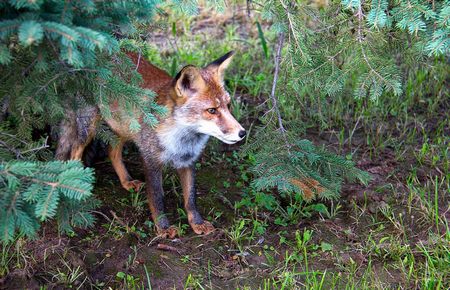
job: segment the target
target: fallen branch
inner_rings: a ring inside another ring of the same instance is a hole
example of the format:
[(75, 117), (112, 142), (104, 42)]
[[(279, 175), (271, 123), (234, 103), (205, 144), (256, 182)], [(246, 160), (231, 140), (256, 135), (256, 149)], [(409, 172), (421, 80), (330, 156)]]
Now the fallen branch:
[(160, 250), (164, 251), (177, 252), (175, 253), (180, 254), (179, 250), (176, 248), (172, 246), (160, 243), (157, 245), (157, 249)]

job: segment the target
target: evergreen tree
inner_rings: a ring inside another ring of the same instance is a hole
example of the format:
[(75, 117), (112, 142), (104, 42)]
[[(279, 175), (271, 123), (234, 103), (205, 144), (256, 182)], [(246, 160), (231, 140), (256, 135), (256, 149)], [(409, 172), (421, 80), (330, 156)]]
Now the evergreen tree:
[[(43, 159), (42, 152), (47, 146), (45, 140), (35, 141), (32, 132), (48, 125), (57, 125), (64, 117), (68, 109), (73, 110), (89, 105), (100, 105), (103, 114), (108, 115), (110, 102), (117, 101), (132, 111), (138, 107), (142, 115), (134, 117), (129, 130), (139, 130), (139, 118), (152, 125), (156, 123), (155, 113), (164, 113), (163, 109), (153, 102), (153, 92), (139, 87), (140, 77), (125, 54), (126, 49), (141, 52), (143, 45), (129, 38), (141, 24), (148, 23), (156, 12), (158, 1), (104, 1), (82, 0), (74, 1), (52, 0), (26, 1), (11, 0), (0, 2), (0, 104), (8, 110), (1, 112), (0, 141), (0, 232), (2, 241), (12, 241), (15, 231), (28, 236), (34, 236), (38, 227), (38, 222), (57, 217), (61, 229), (71, 231), (73, 226), (86, 226), (92, 224), (93, 216), (88, 212), (99, 204), (92, 196), (93, 170), (84, 167), (78, 162), (40, 162), (35, 159)], [(147, 101), (142, 101), (145, 94)]]
[(345, 178), (349, 181), (356, 181), (367, 183), (370, 179), (368, 173), (356, 168), (353, 162), (330, 152), (323, 147), (317, 147), (310, 141), (303, 139), (299, 139), (298, 136), (292, 135), (288, 132), (282, 132), (275, 130), (271, 132), (260, 130), (256, 137), (258, 142), (253, 143), (247, 148), (246, 153), (250, 153), (254, 156), (255, 164), (251, 169), (255, 176), (252, 185), (256, 190), (260, 191), (275, 187), (282, 195), (287, 195), (291, 194), (300, 197), (309, 202), (315, 199), (335, 199), (339, 194), (341, 189), (341, 185)]
[[(271, 23), (271, 29), (277, 33), (279, 42), (275, 56), (275, 75), (271, 98), (271, 109), (266, 115), (253, 143), (248, 143), (246, 150), (253, 153), (255, 166), (251, 167), (256, 177), (253, 183), (257, 190), (276, 188), (283, 195), (300, 196), (305, 200), (316, 198), (337, 198), (344, 178), (352, 180), (357, 179), (365, 183), (370, 178), (367, 174), (353, 167), (353, 163), (315, 146), (310, 142), (297, 138), (302, 132), (301, 116), (322, 118), (331, 98), (339, 98), (353, 92), (354, 97), (376, 103), (382, 96), (395, 96), (400, 102), (403, 91), (403, 85), (412, 67), (432, 67), (433, 61), (444, 62), (450, 51), (450, 4), (449, 0), (435, 1), (395, 0), (372, 0), (312, 1), (317, 7), (306, 1), (269, 0), (250, 2), (263, 19)], [(299, 102), (296, 96), (311, 95), (311, 102), (306, 104)], [(277, 90), (278, 75), (285, 85)]]

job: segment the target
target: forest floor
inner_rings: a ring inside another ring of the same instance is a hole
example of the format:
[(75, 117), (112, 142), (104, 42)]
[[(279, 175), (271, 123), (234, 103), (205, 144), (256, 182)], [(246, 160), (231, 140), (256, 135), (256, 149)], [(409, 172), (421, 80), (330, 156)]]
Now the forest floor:
[[(109, 162), (100, 162), (95, 165), (97, 180), (95, 193), (103, 204), (96, 215), (98, 219), (93, 229), (77, 230), (73, 237), (59, 235), (53, 222), (45, 225), (39, 239), (15, 245), (17, 268), (12, 270), (1, 285), (3, 289), (38, 289), (40, 285), (47, 285), (46, 289), (83, 288), (141, 289), (146, 288), (159, 289), (187, 288), (198, 289), (279, 289), (286, 285), (306, 286), (319, 289), (341, 289), (353, 285), (358, 288), (401, 289), (421, 288), (428, 283), (429, 289), (446, 288), (449, 282), (449, 245), (447, 224), (450, 218), (448, 194), (426, 197), (405, 178), (412, 168), (416, 168), (418, 180), (430, 188), (445, 186), (445, 180), (437, 179), (439, 168), (423, 166), (417, 167), (413, 153), (421, 148), (404, 153), (408, 162), (398, 162), (392, 149), (385, 149), (374, 158), (361, 156), (356, 164), (371, 173), (373, 179), (369, 185), (345, 184), (339, 205), (330, 205), (334, 211), (330, 218), (315, 214), (295, 225), (275, 226), (273, 215), (261, 213), (251, 217), (247, 208), (236, 209), (235, 204), (241, 200), (243, 189), (248, 186), (245, 163), (229, 147), (214, 142), (199, 161), (197, 179), (199, 195), (198, 203), (201, 213), (217, 227), (217, 231), (207, 236), (197, 236), (189, 229), (182, 205), (181, 190), (176, 176), (169, 169), (164, 179), (167, 213), (171, 222), (179, 227), (182, 236), (172, 240), (157, 238), (151, 223), (144, 193), (131, 193), (123, 190)], [(135, 178), (143, 178), (142, 166), (136, 153), (129, 153), (126, 158), (128, 167)], [(332, 145), (335, 140), (329, 134), (309, 134), (309, 139), (318, 143), (326, 142)], [(256, 226), (258, 222), (267, 225), (263, 233), (259, 235)], [(362, 146), (361, 152), (369, 151)]]
[[(8, 248), (3, 247), (2, 267), (8, 266), (7, 276), (0, 279), (0, 289), (289, 289), (448, 289), (450, 285), (450, 234), (448, 223), (450, 219), (449, 120), (450, 103), (444, 99), (430, 112), (423, 112), (420, 104), (408, 112), (413, 118), (407, 121), (391, 116), (371, 127), (355, 117), (345, 125), (345, 138), (341, 138), (339, 125), (329, 125), (331, 129), (321, 130), (316, 126), (309, 126), (303, 137), (342, 155), (351, 155), (357, 166), (372, 175), (370, 185), (344, 184), (340, 200), (327, 203), (327, 214), (308, 213), (296, 224), (278, 225), (275, 213), (242, 205), (241, 201), (250, 186), (249, 158), (238, 154), (240, 145), (227, 146), (212, 139), (197, 165), (198, 207), (203, 216), (214, 224), (218, 230), (207, 236), (196, 236), (189, 227), (182, 204), (181, 189), (176, 175), (169, 169), (164, 175), (166, 212), (171, 222), (179, 228), (180, 237), (172, 240), (156, 238), (144, 192), (132, 193), (122, 189), (109, 161), (101, 160), (94, 164), (97, 179), (94, 193), (103, 203), (94, 215), (98, 218), (93, 228), (76, 230), (73, 236), (59, 235), (55, 222), (45, 223), (37, 240), (19, 240)], [(168, 38), (172, 46), (198, 46), (211, 42), (204, 36), (220, 38), (225, 35), (225, 40), (210, 51), (189, 53), (177, 50), (183, 62), (203, 62), (202, 55), (214, 55), (225, 46), (228, 38), (258, 38), (254, 27), (247, 33), (240, 14), (210, 18), (202, 15), (193, 21), (179, 25), (191, 31), (192, 38)], [(238, 87), (233, 93), (239, 96), (239, 111), (234, 111), (247, 129), (256, 122), (259, 113), (250, 109), (262, 103), (266, 86), (256, 88), (256, 82), (244, 90)], [(133, 177), (143, 180), (143, 168), (136, 150), (130, 146), (124, 160)], [(172, 62), (154, 52), (155, 62), (169, 70)], [(155, 33), (150, 40), (161, 45), (164, 38)], [(268, 69), (266, 77), (270, 86), (271, 75)], [(217, 33), (217, 27), (223, 27), (222, 34)]]
[[(109, 162), (101, 162), (95, 165), (97, 180), (95, 194), (104, 203), (96, 215), (98, 219), (94, 228), (77, 231), (74, 237), (59, 236), (55, 224), (47, 224), (38, 240), (25, 242), (16, 245), (18, 267), (9, 274), (1, 289), (33, 289), (45, 284), (48, 289), (56, 288), (135, 289), (142, 287), (156, 289), (188, 288), (227, 289), (279, 289), (292, 278), (300, 285), (323, 285), (324, 289), (337, 289), (350, 285), (371, 285), (381, 289), (392, 288), (419, 288), (417, 273), (410, 271), (421, 264), (423, 259), (430, 259), (429, 274), (431, 289), (437, 289), (431, 267), (448, 267), (449, 244), (438, 239), (449, 230), (440, 220), (450, 220), (448, 195), (438, 197), (437, 209), (430, 208), (426, 201), (408, 191), (405, 170), (415, 164), (399, 164), (389, 149), (373, 159), (359, 158), (358, 166), (371, 173), (373, 180), (367, 187), (351, 184), (344, 187), (339, 205), (330, 219), (317, 214), (294, 225), (278, 226), (273, 224), (274, 216), (255, 217), (268, 225), (263, 234), (258, 234), (254, 226), (254, 217), (246, 215), (246, 209), (236, 210), (234, 204), (240, 200), (246, 181), (241, 178), (245, 168), (228, 147), (215, 145), (225, 151), (208, 151), (201, 159), (197, 179), (199, 195), (198, 203), (201, 213), (217, 227), (217, 231), (207, 236), (196, 236), (188, 226), (182, 205), (181, 191), (176, 176), (169, 171), (165, 175), (167, 213), (171, 221), (181, 229), (181, 237), (171, 240), (157, 238), (151, 223), (144, 193), (131, 193), (123, 190)], [(143, 174), (138, 155), (129, 154), (127, 165), (135, 178), (142, 178)], [(440, 273), (442, 286), (448, 285), (448, 269)], [(431, 168), (423, 171), (423, 179)], [(438, 227), (434, 222), (439, 218)]]

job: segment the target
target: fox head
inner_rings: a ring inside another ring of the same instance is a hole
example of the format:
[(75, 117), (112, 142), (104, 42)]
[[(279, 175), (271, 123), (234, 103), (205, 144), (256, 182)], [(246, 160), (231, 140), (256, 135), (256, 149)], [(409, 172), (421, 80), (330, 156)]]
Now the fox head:
[(199, 68), (189, 65), (183, 68), (175, 78), (173, 84), (176, 96), (176, 107), (174, 111), (174, 116), (177, 122), (193, 127), (197, 132), (215, 137), (227, 144), (233, 144), (243, 139), (246, 134), (245, 130), (231, 114), (229, 109), (231, 97), (224, 87), (224, 72), (231, 61), (234, 52), (231, 51), (203, 68)]

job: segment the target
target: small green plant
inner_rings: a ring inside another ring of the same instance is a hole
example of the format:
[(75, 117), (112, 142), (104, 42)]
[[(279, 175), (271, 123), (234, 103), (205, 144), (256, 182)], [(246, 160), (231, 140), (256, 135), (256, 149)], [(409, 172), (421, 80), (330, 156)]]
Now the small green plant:
[(130, 248), (132, 251), (128, 256), (126, 263), (126, 268), (129, 269), (135, 266), (136, 260), (138, 256), (138, 250), (136, 245), (132, 245), (134, 246), (130, 246)]
[(131, 202), (131, 206), (137, 211), (140, 213), (144, 211), (146, 208), (147, 204), (146, 202), (146, 198), (142, 191), (142, 189), (136, 192), (133, 189), (130, 195)]
[(109, 234), (117, 240), (121, 239), (126, 235), (133, 235), (140, 239), (146, 239), (149, 235), (149, 229), (153, 229), (154, 224), (150, 221), (146, 221), (144, 224), (146, 227), (136, 225), (137, 222), (135, 222), (131, 226), (118, 218), (119, 217), (115, 217), (110, 223), (102, 224), (102, 227), (106, 229)]
[(241, 220), (236, 220), (234, 224), (232, 225), (231, 225), (230, 229), (226, 230), (226, 232), (228, 236), (236, 247), (237, 247), (241, 254), (244, 250), (244, 241), (248, 239), (250, 236), (250, 232), (248, 229), (248, 222), (250, 222), (246, 219), (239, 219)]
[(145, 272), (146, 276), (146, 280), (147, 284), (146, 286), (148, 290), (152, 290), (151, 280), (150, 277), (149, 272), (146, 265), (145, 264), (143, 265)]
[(121, 271), (116, 274), (116, 278), (117, 280), (122, 282), (122, 284), (123, 288), (128, 289), (141, 289), (140, 278), (139, 278)]

